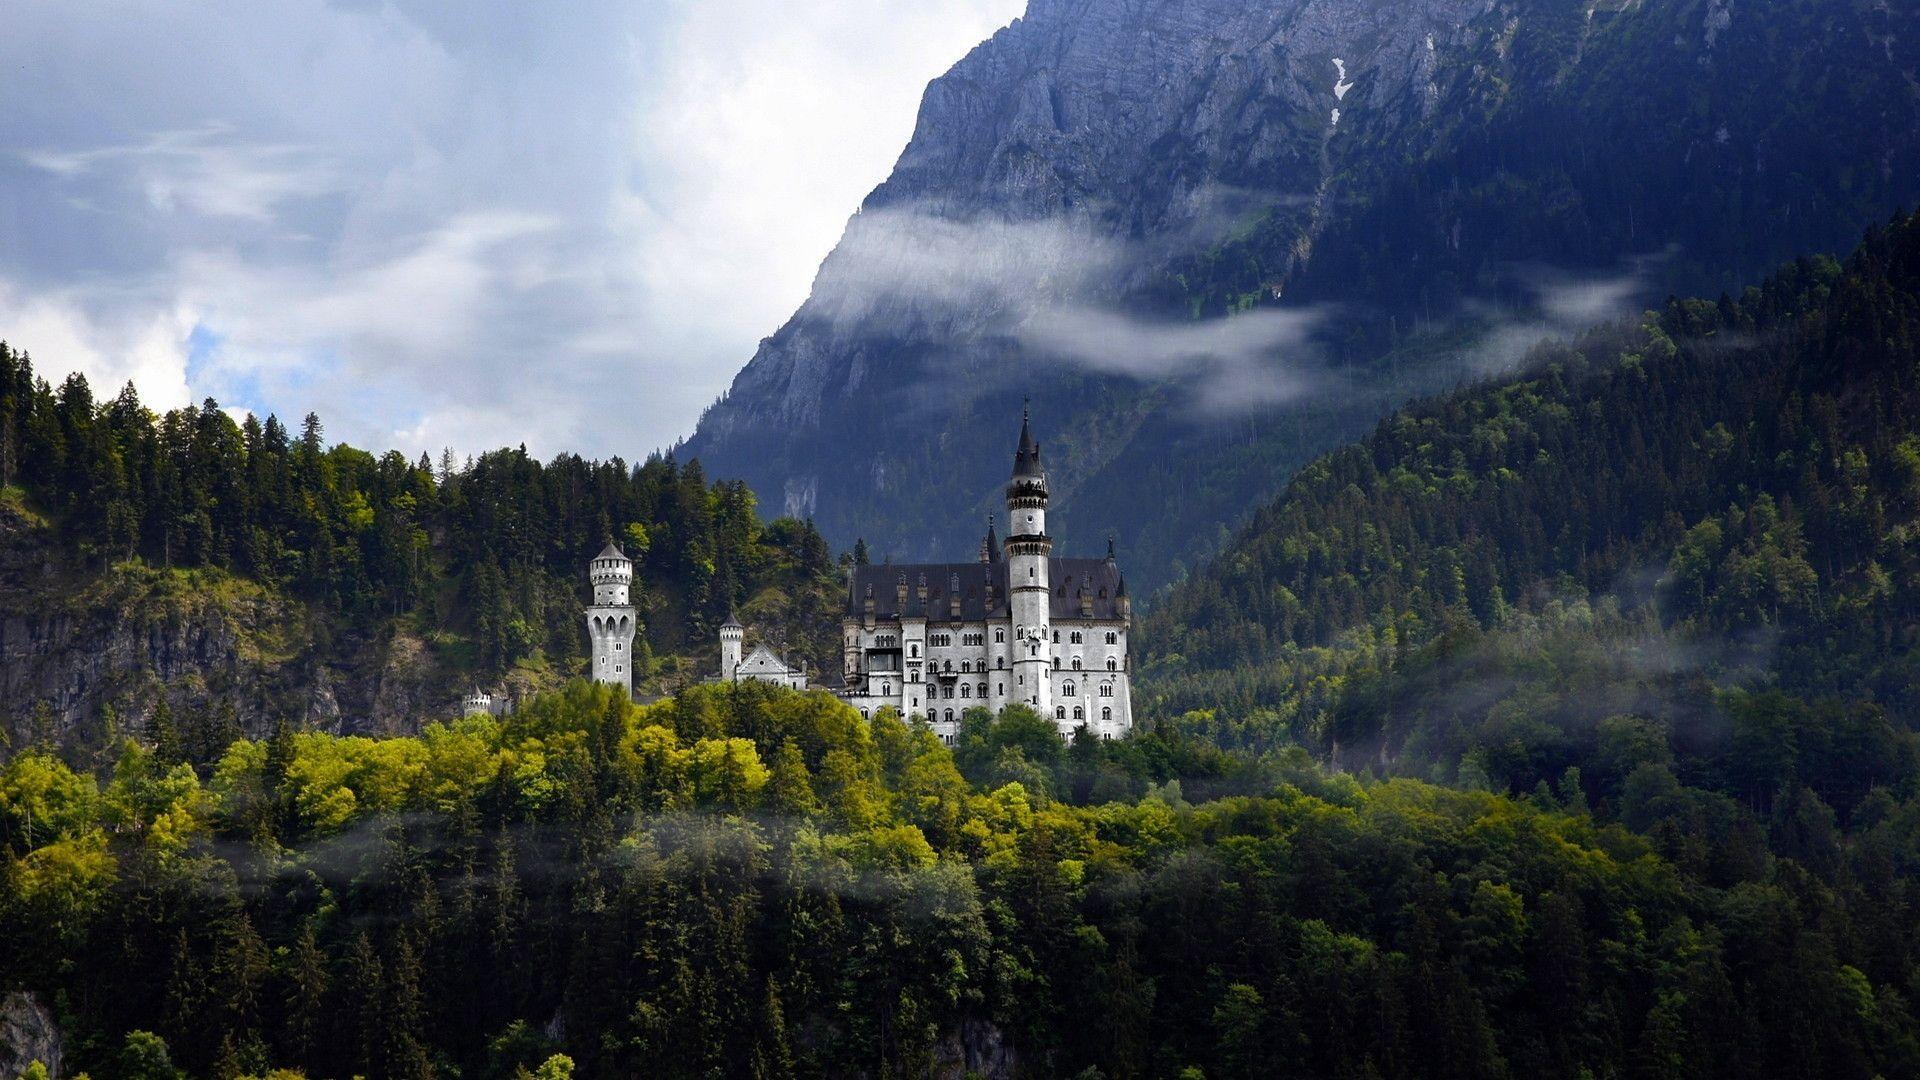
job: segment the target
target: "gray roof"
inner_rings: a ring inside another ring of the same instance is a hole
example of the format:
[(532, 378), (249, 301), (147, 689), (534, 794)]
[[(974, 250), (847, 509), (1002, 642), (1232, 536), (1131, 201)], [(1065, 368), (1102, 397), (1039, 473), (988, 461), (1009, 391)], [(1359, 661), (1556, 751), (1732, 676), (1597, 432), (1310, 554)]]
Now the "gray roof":
[[(854, 567), (845, 614), (862, 618), (870, 589), (876, 618), (925, 617), (935, 621), (950, 620), (955, 586), (961, 599), (959, 619), (971, 621), (1009, 618), (1006, 561), (991, 562), (871, 565)], [(1116, 564), (1105, 559), (1051, 558), (1050, 563), (1051, 617), (1054, 621), (1119, 620), (1117, 599), (1124, 594), (1124, 583)], [(898, 584), (904, 574), (908, 592), (904, 606), (898, 603)], [(1082, 591), (1091, 599), (1091, 615), (1082, 617), (1080, 602)], [(919, 587), (923, 577), (927, 587), (927, 600), (919, 600)], [(986, 605), (987, 584), (992, 584), (993, 606)]]
[(605, 548), (595, 557), (595, 561), (611, 559), (626, 561), (632, 561), (609, 539)]
[(1017, 478), (1045, 475), (1041, 461), (1039, 445), (1032, 435), (1028, 416), (1023, 412), (1023, 422), (1012, 475)]

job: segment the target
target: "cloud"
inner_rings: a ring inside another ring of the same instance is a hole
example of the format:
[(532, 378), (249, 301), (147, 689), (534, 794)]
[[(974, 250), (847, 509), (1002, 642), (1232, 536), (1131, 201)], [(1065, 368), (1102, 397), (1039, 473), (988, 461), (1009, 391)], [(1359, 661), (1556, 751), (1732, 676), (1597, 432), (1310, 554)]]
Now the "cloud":
[(1673, 250), (1628, 259), (1619, 271), (1606, 274), (1576, 273), (1548, 266), (1528, 264), (1509, 268), (1510, 283), (1529, 300), (1519, 313), (1482, 304), (1469, 306), (1468, 315), (1490, 324), (1466, 356), (1469, 368), (1479, 374), (1494, 374), (1519, 368), (1533, 349), (1546, 342), (1573, 337), (1597, 325), (1636, 314), (1648, 298), (1649, 285), (1660, 264), (1672, 258)]
[(1307, 393), (1316, 385), (1321, 367), (1312, 336), (1327, 319), (1325, 309), (1261, 310), (1192, 323), (1157, 322), (1098, 308), (1073, 307), (1039, 311), (1019, 326), (1015, 336), (1029, 347), (1088, 370), (1148, 381), (1172, 380), (1187, 385), (1203, 412), (1234, 412), (1274, 405)]
[(638, 455), (679, 438), (753, 350), (803, 299), (822, 253), (908, 140), (922, 86), (1021, 10), (1022, 0), (660, 0), (647, 4), (594, 0), (542, 9), (538, 20), (503, 2), (449, 6), (414, 0), (222, 0), (200, 5), (72, 5), (29, 0), (12, 6), (0, 53), (13, 92), (0, 116), (0, 335), (30, 350), (51, 379), (75, 369), (109, 382), (132, 376), (153, 405), (216, 396), (229, 405), (293, 415), (318, 408), (333, 435), (376, 448), (476, 450), (525, 440), (533, 451)]
[(284, 202), (315, 197), (337, 190), (342, 181), (330, 164), (307, 147), (235, 142), (230, 124), (210, 123), (193, 130), (159, 132), (133, 144), (74, 151), (30, 151), (20, 155), (30, 164), (69, 182), (86, 174), (117, 173), (119, 181), (143, 191), (151, 208), (162, 213), (185, 211), (208, 217), (227, 217), (262, 223), (271, 222)]

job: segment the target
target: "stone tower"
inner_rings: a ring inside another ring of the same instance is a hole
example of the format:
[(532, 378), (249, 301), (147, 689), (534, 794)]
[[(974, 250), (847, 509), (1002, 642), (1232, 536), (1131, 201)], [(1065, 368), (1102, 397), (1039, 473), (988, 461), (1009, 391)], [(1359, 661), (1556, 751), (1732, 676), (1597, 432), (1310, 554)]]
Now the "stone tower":
[(585, 611), (591, 645), (591, 674), (595, 682), (619, 686), (632, 695), (632, 644), (637, 628), (635, 613), (630, 601), (630, 589), (633, 578), (633, 563), (609, 540), (605, 548), (590, 564), (590, 577), (593, 588), (593, 602)]
[(719, 628), (721, 657), (720, 664), (720, 677), (722, 681), (733, 681), (742, 659), (744, 636), (744, 628), (730, 611), (728, 619)]
[(1038, 445), (1031, 434), (1029, 417), (1023, 411), (1023, 423), (1010, 482), (1007, 487), (1008, 533), (1005, 545), (1010, 615), (1013, 624), (1015, 685), (1009, 688), (1008, 700), (1027, 703), (1045, 716), (1051, 711), (1051, 675), (1052, 661), (1049, 566), (1052, 541), (1046, 530), (1047, 482)]

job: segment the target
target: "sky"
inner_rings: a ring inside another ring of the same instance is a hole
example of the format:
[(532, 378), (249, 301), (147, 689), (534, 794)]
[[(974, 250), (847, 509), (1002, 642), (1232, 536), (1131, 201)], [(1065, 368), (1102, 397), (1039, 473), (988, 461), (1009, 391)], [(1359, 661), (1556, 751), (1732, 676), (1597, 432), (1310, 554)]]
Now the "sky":
[(684, 437), (756, 348), (803, 300), (820, 261), (909, 139), (923, 86), (1020, 13), (1025, 0), (579, 0), (537, 6), (486, 0), (198, 0), (194, 2), (8, 0), (0, 67), (0, 338), (28, 351), (50, 382), (80, 370), (104, 397), (131, 381), (151, 408), (215, 399), (229, 410), (321, 415), (329, 438), (377, 450), (468, 453), (521, 442), (541, 457), (565, 450), (635, 459)]

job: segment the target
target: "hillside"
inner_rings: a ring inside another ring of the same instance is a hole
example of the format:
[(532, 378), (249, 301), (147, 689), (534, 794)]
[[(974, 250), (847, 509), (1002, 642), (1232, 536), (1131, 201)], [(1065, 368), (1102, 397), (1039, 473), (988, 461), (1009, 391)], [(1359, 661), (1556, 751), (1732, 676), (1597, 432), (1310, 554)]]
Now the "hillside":
[(1643, 295), (1731, 291), (1802, 252), (1838, 249), (1920, 193), (1920, 39), (1897, 30), (1917, 16), (1910, 3), (1826, 0), (1774, 3), (1481, 0), (1041, 1), (927, 88), (912, 141), (822, 265), (809, 299), (759, 350), (685, 446), (719, 476), (742, 477), (772, 505), (816, 520), (829, 540), (909, 557), (953, 557), (994, 505), (1000, 433), (1029, 394), (1055, 471), (1058, 531), (1067, 548), (1091, 549), (1115, 532), (1135, 581), (1147, 589), (1180, 576), (1309, 459), (1359, 436), (1394, 404), (1501, 366), (1528, 339), (1594, 322)]
[(1183, 720), (1229, 745), (1301, 742), (1351, 767), (1441, 776), (1525, 791), (1578, 765), (1610, 795), (1640, 763), (1669, 762), (1687, 782), (1726, 791), (1762, 808), (1803, 783), (1847, 814), (1876, 786), (1913, 783), (1920, 716), (1920, 435), (1920, 221), (1904, 215), (1869, 233), (1846, 262), (1804, 258), (1733, 300), (1668, 302), (1664, 310), (1537, 353), (1530, 373), (1426, 401), (1387, 418), (1369, 439), (1312, 463), (1207, 569), (1168, 598), (1143, 626), (1142, 686), (1152, 712), (1212, 711)]
[[(1582, 804), (1324, 775), (1298, 755), (1233, 765), (1242, 794), (1188, 805), (1222, 757), (1162, 738), (1063, 747), (1047, 721), (1015, 706), (996, 720), (976, 711), (956, 749), (884, 712), (869, 725), (837, 699), (754, 686), (704, 687), (644, 708), (578, 683), (500, 722), (478, 717), (388, 741), (291, 733), (230, 746), (205, 778), (129, 742), (102, 783), (35, 752), (0, 767), (0, 981), (54, 1003), (71, 1067), (118, 1078), (363, 1075), (387, 1080), (634, 1077), (1261, 1077), (1900, 1076), (1920, 1070), (1911, 988), (1920, 941), (1906, 907), (1920, 850), (1920, 806), (1882, 793), (1872, 820), (1843, 835), (1811, 812), (1764, 829), (1732, 802), (1685, 789), (1648, 790), (1624, 808), (1655, 840), (1597, 820)], [(1677, 839), (1713, 859), (1663, 859), (1656, 846)]]
[(451, 715), (474, 685), (522, 694), (558, 686), (584, 669), (585, 564), (611, 535), (638, 561), (635, 598), (644, 626), (644, 690), (683, 685), (717, 666), (716, 628), (733, 606), (757, 637), (786, 644), (820, 670), (838, 670), (836, 610), (843, 578), (822, 538), (804, 521), (761, 522), (753, 494), (738, 482), (708, 482), (697, 463), (590, 461), (564, 454), (543, 465), (520, 450), (498, 450), (463, 463), (416, 461), (325, 442), (319, 419), (310, 415), (296, 435), (274, 417), (234, 419), (214, 402), (156, 415), (130, 389), (101, 402), (77, 374), (55, 389), (37, 376), (27, 355), (0, 344), (0, 732), (18, 746), (46, 736), (94, 748), (111, 746), (120, 732), (145, 732), (162, 710), (210, 756), (239, 730), (263, 735), (279, 722), (339, 732), (411, 732), (426, 717)]

